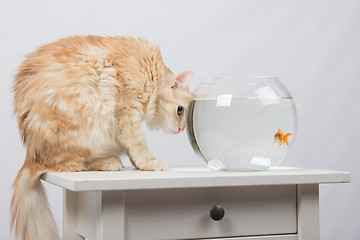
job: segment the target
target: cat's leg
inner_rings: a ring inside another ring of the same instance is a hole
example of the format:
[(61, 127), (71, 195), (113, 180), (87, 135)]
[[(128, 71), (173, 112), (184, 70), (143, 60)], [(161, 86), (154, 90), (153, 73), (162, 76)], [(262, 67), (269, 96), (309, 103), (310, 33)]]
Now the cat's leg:
[[(46, 167), (49, 172), (74, 172), (87, 170), (86, 167), (86, 160), (90, 152), (86, 149), (76, 147), (58, 148), (54, 147), (55, 150), (47, 152), (43, 151), (41, 156), (40, 156), (40, 163)], [(47, 162), (41, 160), (45, 159)]]
[(86, 165), (87, 169), (91, 171), (118, 171), (123, 169), (123, 167), (120, 160), (114, 157), (110, 158), (105, 158), (95, 159), (87, 162)]
[(121, 128), (122, 129), (118, 138), (121, 143), (125, 149), (126, 152), (129, 157), (132, 164), (138, 169), (142, 170), (155, 171), (153, 170), (159, 171), (167, 169), (166, 164), (160, 159), (156, 158), (152, 155), (148, 149), (143, 131), (142, 131), (140, 123), (132, 121), (130, 122), (123, 122)]

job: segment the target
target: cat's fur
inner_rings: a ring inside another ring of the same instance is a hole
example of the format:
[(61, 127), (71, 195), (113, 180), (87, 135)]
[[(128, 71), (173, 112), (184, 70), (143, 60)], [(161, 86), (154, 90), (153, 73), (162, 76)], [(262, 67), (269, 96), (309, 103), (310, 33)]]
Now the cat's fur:
[(133, 165), (140, 170), (163, 170), (167, 168), (163, 161), (152, 156), (147, 147), (140, 124), (144, 119), (151, 129), (162, 129), (170, 133), (181, 133), (185, 126), (184, 110), (179, 114), (178, 106), (187, 107), (191, 96), (188, 86), (193, 76), (191, 72), (183, 72), (176, 76), (164, 65), (158, 47), (145, 40), (125, 37), (116, 37), (79, 36), (63, 39), (44, 46), (28, 56), (21, 66), (15, 80), (14, 90), (15, 94), (15, 110), (21, 135), (27, 151), (25, 161), (14, 182), (11, 206), (11, 225), (15, 227), (15, 237), (24, 240), (57, 240), (58, 236), (56, 226), (48, 206), (45, 193), (39, 178), (44, 172), (99, 170), (122, 170), (122, 165), (117, 156), (127, 154)]

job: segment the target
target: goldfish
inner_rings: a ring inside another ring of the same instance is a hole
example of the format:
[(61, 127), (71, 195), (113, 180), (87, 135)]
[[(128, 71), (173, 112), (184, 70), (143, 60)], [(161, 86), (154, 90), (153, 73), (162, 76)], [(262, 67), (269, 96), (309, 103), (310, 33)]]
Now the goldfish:
[(272, 143), (274, 143), (278, 142), (278, 147), (284, 147), (285, 149), (285, 144), (289, 146), (288, 139), (289, 136), (294, 135), (291, 133), (287, 133), (285, 136), (284, 134), (280, 128), (279, 128), (277, 133), (274, 136), (275, 141)]

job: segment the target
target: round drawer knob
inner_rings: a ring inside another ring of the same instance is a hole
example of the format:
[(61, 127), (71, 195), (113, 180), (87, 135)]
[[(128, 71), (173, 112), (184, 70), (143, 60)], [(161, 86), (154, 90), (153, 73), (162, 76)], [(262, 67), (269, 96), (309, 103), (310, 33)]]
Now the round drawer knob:
[(219, 205), (214, 205), (216, 206), (213, 206), (210, 212), (210, 214), (211, 218), (215, 221), (219, 221), (224, 218), (225, 212), (223, 207)]

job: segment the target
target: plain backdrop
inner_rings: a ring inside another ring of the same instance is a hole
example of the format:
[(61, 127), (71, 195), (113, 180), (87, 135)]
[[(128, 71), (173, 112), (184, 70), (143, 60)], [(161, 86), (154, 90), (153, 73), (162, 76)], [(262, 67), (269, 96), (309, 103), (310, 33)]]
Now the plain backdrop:
[[(279, 77), (295, 99), (298, 115), (298, 130), (295, 144), (282, 165), (347, 171), (351, 171), (351, 184), (320, 185), (321, 240), (359, 240), (360, 216), (359, 200), (360, 196), (360, 127), (360, 106), (359, 102), (360, 80), (360, 0), (260, 0), (238, 1), (130, 1), (109, 0), (95, 1), (84, 0), (80, 1), (67, 0), (57, 1), (8, 1), (0, 0), (0, 40), (1, 92), (0, 96), (1, 122), (0, 144), (1, 148), (0, 201), (0, 239), (9, 239), (9, 205), (11, 197), (11, 185), (24, 160), (25, 150), (21, 143), (13, 110), (11, 89), (16, 71), (25, 55), (43, 44), (71, 35), (122, 35), (146, 38), (160, 46), (165, 63), (176, 73), (185, 70), (195, 71), (195, 79), (189, 88), (193, 89), (204, 77), (227, 75), (270, 75)], [(170, 167), (179, 166), (202, 166), (202, 162), (196, 158), (185, 133), (178, 136), (167, 135), (162, 132), (151, 132), (145, 129), (148, 145), (154, 155), (166, 161)], [(62, 225), (62, 191), (57, 187), (45, 184), (52, 209), (61, 233)]]

